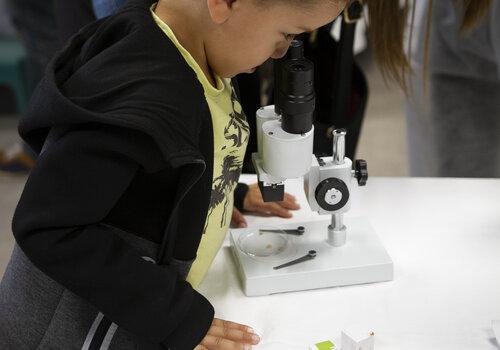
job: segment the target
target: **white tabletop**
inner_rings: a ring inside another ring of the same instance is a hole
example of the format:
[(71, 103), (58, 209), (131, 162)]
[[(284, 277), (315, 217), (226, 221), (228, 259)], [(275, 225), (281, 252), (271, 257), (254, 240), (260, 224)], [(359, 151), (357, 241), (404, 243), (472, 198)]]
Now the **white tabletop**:
[[(289, 293), (260, 297), (246, 297), (241, 289), (233, 260), (227, 242), (217, 257), (200, 290), (214, 305), (217, 317), (251, 325), (263, 337), (262, 343), (255, 349), (290, 350), (307, 349), (310, 344), (330, 339), (338, 340), (341, 330), (359, 330), (376, 332), (376, 350), (407, 350), (418, 349), (461, 350), (500, 349), (491, 326), (492, 320), (500, 319), (500, 180), (392, 178), (370, 178), (367, 187), (356, 189), (353, 194), (353, 206), (348, 216), (366, 216), (381, 238), (394, 263), (395, 276), (392, 282)], [(308, 220), (319, 216), (308, 209), (300, 181), (295, 180), (287, 182), (287, 191), (297, 196), (304, 207), (289, 220), (248, 216), (248, 223), (252, 225)], [(241, 181), (254, 182), (256, 177), (244, 175)]]

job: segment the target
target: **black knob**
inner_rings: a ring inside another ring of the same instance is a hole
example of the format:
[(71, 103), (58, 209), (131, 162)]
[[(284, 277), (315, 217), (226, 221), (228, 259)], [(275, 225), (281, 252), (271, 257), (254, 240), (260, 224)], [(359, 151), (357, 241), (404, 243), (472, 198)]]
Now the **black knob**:
[(367, 163), (365, 160), (356, 160), (355, 165), (355, 176), (358, 182), (359, 186), (365, 186), (367, 182), (368, 178), (368, 174)]
[(345, 182), (340, 179), (336, 178), (329, 178), (324, 180), (316, 186), (315, 197), (317, 202), (320, 207), (325, 210), (330, 212), (339, 210), (343, 208), (347, 203), (350, 197), (349, 190)]

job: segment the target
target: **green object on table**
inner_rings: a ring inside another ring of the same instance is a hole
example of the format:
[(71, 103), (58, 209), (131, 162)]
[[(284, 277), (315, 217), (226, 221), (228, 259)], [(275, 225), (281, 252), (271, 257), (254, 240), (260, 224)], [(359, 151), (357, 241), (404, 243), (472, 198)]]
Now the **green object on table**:
[(4, 85), (11, 89), (16, 99), (17, 108), (19, 113), (22, 113), (26, 108), (28, 100), (27, 95), (26, 83), (24, 71), (25, 57), (25, 52), (21, 43), (17, 39), (0, 37), (0, 85)]
[(319, 350), (333, 350), (335, 348), (335, 344), (333, 342), (329, 341), (325, 341), (325, 342), (318, 343), (316, 344), (316, 348)]

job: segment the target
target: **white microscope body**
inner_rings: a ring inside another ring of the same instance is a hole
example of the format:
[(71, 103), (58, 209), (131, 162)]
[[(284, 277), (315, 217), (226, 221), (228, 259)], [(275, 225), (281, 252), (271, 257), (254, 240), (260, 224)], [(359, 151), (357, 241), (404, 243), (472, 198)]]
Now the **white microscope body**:
[[(253, 161), (259, 180), (259, 186), (265, 201), (281, 201), (284, 194), (284, 180), (304, 177), (305, 192), (312, 211), (332, 216), (326, 220), (295, 223), (272, 228), (231, 230), (230, 235), (234, 257), (239, 270), (244, 292), (248, 296), (254, 296), (293, 291), (393, 280), (393, 263), (375, 232), (367, 221), (361, 218), (344, 218), (344, 214), (350, 209), (352, 187), (355, 180), (361, 185), (365, 185), (368, 178), (366, 162), (357, 160), (354, 170), (352, 161), (345, 156), (345, 129), (333, 130), (333, 157), (316, 158), (313, 152), (314, 130), (312, 123), (312, 112), (314, 108), (314, 88), (310, 86), (312, 78), (310, 73), (296, 72), (310, 70), (301, 50), (300, 44), (292, 49), (290, 62), (286, 63), (288, 71), (280, 79), (292, 86), (291, 91), (285, 91), (277, 99), (284, 107), (268, 106), (257, 110), (257, 127), (258, 153), (253, 154)], [(312, 89), (312, 97), (307, 95)], [(303, 123), (304, 118), (309, 122)]]

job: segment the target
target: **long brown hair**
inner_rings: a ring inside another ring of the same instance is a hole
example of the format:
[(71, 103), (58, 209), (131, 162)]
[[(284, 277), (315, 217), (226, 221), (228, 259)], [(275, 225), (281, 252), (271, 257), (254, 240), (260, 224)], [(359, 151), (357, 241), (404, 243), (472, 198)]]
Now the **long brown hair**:
[[(399, 0), (365, 0), (365, 3), (368, 7), (370, 28), (369, 26), (370, 39), (372, 43), (376, 59), (384, 76), (395, 81), (407, 92), (407, 77), (411, 70), (409, 58), (406, 52), (404, 37), (408, 22), (413, 23), (415, 12), (415, 5), (417, 0), (405, 0), (405, 5), (401, 8)], [(487, 14), (491, 5), (491, 0), (455, 0), (456, 5), (460, 6), (463, 14), (461, 29), (462, 34), (465, 34), (476, 26)], [(433, 0), (429, 0), (429, 7), (427, 23), (427, 34), (425, 40), (425, 57), (424, 62), (427, 62), (433, 3)], [(410, 34), (410, 48), (411, 46), (411, 33)], [(427, 69), (424, 66), (424, 73)]]
[[(368, 6), (370, 39), (374, 50), (376, 60), (384, 76), (396, 82), (407, 92), (407, 78), (411, 70), (409, 59), (405, 45), (404, 37), (408, 23), (414, 24), (416, 2), (421, 0), (404, 0), (404, 4), (401, 8), (400, 0), (362, 0)], [(461, 33), (465, 34), (476, 26), (487, 14), (491, 6), (492, 0), (454, 0), (463, 15), (461, 26)], [(427, 33), (425, 41), (424, 75), (427, 70), (427, 61), (429, 47), (433, 0), (429, 0), (429, 8), (427, 22)], [(303, 6), (325, 0), (279, 0), (289, 4)], [(254, 0), (261, 5), (268, 5), (278, 0)], [(328, 0), (349, 3), (353, 0)], [(411, 44), (412, 33), (410, 33), (410, 48)]]

